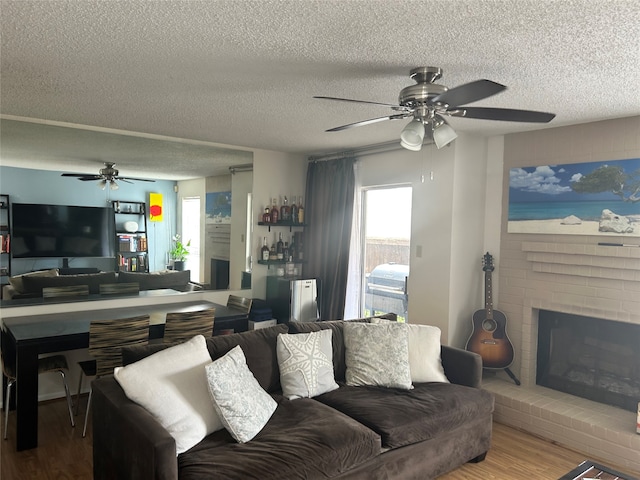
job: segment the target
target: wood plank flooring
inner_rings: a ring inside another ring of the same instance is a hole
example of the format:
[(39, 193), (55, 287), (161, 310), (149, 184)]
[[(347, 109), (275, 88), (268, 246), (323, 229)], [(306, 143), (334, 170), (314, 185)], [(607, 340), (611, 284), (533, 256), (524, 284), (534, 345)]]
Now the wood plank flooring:
[[(39, 407), (39, 448), (16, 453), (15, 446), (15, 425), (14, 412), (9, 415), (9, 440), (0, 440), (0, 480), (43, 480), (92, 479), (92, 435), (89, 427), (86, 439), (81, 437), (85, 397), (80, 409), (75, 428), (71, 428), (64, 399), (42, 402)], [(477, 464), (466, 464), (439, 478), (445, 480), (555, 480), (572, 469), (588, 457), (584, 454), (564, 448), (547, 441), (494, 422), (492, 447), (485, 461)], [(609, 464), (605, 459), (591, 458), (615, 469), (640, 477), (639, 472), (630, 472), (618, 466)], [(2, 430), (4, 427), (4, 411), (2, 417)]]

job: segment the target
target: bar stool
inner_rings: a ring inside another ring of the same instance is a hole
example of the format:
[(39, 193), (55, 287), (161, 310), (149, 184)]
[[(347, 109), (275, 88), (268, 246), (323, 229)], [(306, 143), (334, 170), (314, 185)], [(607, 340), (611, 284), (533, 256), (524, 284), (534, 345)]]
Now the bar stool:
[[(123, 346), (142, 345), (148, 343), (149, 333), (149, 315), (142, 315), (123, 319), (95, 320), (91, 322), (89, 333), (89, 353), (94, 359), (78, 362), (81, 370), (76, 401), (76, 416), (79, 408), (79, 399), (83, 380), (83, 376), (92, 376), (98, 378), (102, 376), (112, 374), (115, 367), (122, 366), (122, 357), (121, 350)], [(90, 389), (86, 410), (82, 437), (86, 437), (86, 430), (92, 395), (92, 389)]]
[(245, 313), (249, 313), (251, 309), (253, 299), (249, 298), (243, 297), (230, 294), (227, 303), (227, 307), (228, 307), (243, 311)]
[[(5, 411), (4, 439), (7, 439), (7, 434), (9, 407), (12, 387), (16, 384), (17, 380), (15, 365), (15, 355), (10, 355), (8, 341), (5, 334), (0, 330), (0, 363), (2, 367), (2, 371), (7, 380), (6, 393), (3, 402), (3, 407)], [(66, 373), (68, 373), (68, 365), (65, 355), (59, 354), (38, 359), (38, 374), (51, 373), (59, 373), (62, 378), (66, 396), (71, 423), (71, 427), (75, 427), (75, 423), (72, 408), (72, 402), (66, 377)]]
[(190, 312), (167, 312), (164, 331), (163, 343), (168, 344), (177, 344), (188, 340), (197, 335), (202, 335), (206, 337), (211, 337), (213, 333), (215, 314), (215, 308), (211, 308)]

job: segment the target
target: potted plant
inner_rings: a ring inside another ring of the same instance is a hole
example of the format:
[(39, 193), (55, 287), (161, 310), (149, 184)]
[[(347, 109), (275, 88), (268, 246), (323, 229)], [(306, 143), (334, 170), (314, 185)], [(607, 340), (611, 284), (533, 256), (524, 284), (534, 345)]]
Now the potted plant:
[(169, 252), (170, 257), (173, 261), (174, 269), (180, 271), (184, 270), (184, 265), (189, 252), (187, 248), (190, 246), (190, 239), (185, 245), (181, 240), (181, 236), (177, 233), (172, 239), (173, 243), (173, 247)]

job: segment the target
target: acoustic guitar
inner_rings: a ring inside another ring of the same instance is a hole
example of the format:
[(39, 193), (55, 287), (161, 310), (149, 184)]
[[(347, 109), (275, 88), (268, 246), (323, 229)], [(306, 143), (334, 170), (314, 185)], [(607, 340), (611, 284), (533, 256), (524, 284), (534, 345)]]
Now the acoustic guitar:
[(492, 273), (494, 269), (492, 256), (487, 252), (483, 258), (483, 270), (485, 274), (485, 308), (476, 311), (472, 317), (473, 331), (465, 346), (467, 350), (479, 354), (482, 358), (484, 368), (493, 369), (504, 369), (517, 385), (521, 384), (508, 367), (512, 364), (514, 357), (514, 349), (506, 331), (507, 318), (504, 313), (493, 309), (492, 290)]

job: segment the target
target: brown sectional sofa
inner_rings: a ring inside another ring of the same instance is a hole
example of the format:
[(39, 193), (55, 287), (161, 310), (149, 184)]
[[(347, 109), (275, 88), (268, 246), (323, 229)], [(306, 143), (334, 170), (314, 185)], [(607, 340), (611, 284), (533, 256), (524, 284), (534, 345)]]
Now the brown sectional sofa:
[(2, 300), (41, 298), (43, 288), (82, 285), (88, 285), (90, 294), (100, 294), (100, 285), (104, 284), (125, 283), (138, 283), (141, 291), (168, 288), (181, 291), (189, 291), (201, 288), (190, 281), (190, 270), (178, 271), (170, 270), (146, 273), (138, 272), (102, 272), (60, 275), (56, 269), (33, 273), (10, 278), (10, 284), (3, 287)]
[[(480, 388), (482, 365), (479, 355), (456, 348), (441, 346), (441, 357), (444, 370), (451, 383), (422, 383), (409, 390), (369, 386), (346, 386), (345, 381), (345, 353), (342, 321), (282, 324), (265, 329), (206, 339), (209, 354), (215, 361), (239, 344), (245, 353), (247, 365), (259, 383), (278, 403), (277, 409), (260, 433), (248, 443), (237, 443), (225, 429), (210, 434), (194, 447), (177, 456), (175, 441), (147, 410), (128, 399), (113, 375), (93, 381), (93, 449), (94, 479), (252, 479), (269, 480), (338, 478), (343, 479), (431, 479), (449, 471), (468, 461), (481, 461), (490, 447), (494, 400), (492, 394)], [(282, 396), (276, 350), (277, 336), (281, 333), (304, 333), (328, 328), (332, 330), (334, 376), (341, 388), (312, 398), (289, 400)], [(123, 348), (123, 362), (128, 365), (166, 347), (160, 345)]]

